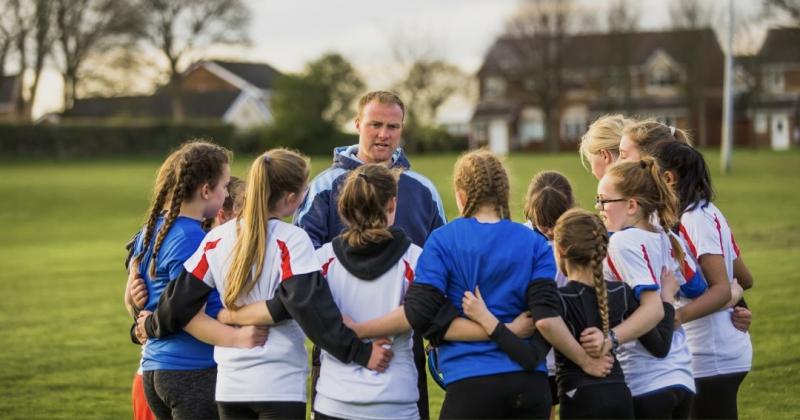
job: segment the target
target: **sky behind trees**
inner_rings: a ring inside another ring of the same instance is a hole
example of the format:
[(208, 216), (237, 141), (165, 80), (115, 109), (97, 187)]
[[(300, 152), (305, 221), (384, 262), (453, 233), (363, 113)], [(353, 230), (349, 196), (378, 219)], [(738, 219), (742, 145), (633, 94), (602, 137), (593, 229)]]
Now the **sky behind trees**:
[[(426, 54), (449, 61), (469, 73), (477, 71), (487, 50), (505, 28), (505, 23), (519, 6), (521, 0), (407, 0), (400, 2), (365, 0), (245, 0), (252, 13), (250, 32), (251, 44), (246, 47), (212, 49), (193, 54), (192, 59), (215, 58), (265, 62), (284, 72), (300, 71), (306, 63), (329, 51), (337, 51), (347, 58), (361, 73), (369, 88), (386, 87), (401, 76), (396, 65), (398, 59), (412, 55)], [(34, 117), (61, 108), (61, 81), (57, 72), (51, 69), (44, 73), (39, 92), (40, 96), (34, 108)], [(661, 0), (631, 0), (639, 12), (641, 29), (648, 30), (668, 27), (670, 20), (668, 3)], [(594, 24), (601, 30), (605, 22), (604, 15), (609, 4), (609, 0), (579, 0), (578, 5), (598, 17)], [(762, 0), (735, 0), (738, 16), (751, 18), (758, 10)], [(443, 111), (453, 113), (448, 119), (461, 119), (469, 111), (463, 102)], [(721, 17), (728, 0), (696, 0), (708, 4)]]

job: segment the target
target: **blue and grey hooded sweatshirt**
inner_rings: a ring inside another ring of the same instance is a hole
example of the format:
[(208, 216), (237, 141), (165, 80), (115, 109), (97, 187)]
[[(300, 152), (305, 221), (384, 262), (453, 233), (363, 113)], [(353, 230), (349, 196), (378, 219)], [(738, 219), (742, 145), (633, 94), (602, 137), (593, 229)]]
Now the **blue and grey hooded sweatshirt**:
[[(346, 229), (339, 217), (336, 204), (339, 193), (348, 172), (364, 164), (356, 156), (359, 145), (337, 147), (334, 151), (333, 165), (318, 175), (312, 180), (307, 194), (294, 217), (294, 224), (305, 230), (310, 237), (315, 248), (319, 248)], [(398, 185), (398, 205), (394, 226), (401, 228), (414, 244), (422, 247), (428, 236), (433, 230), (446, 222), (441, 198), (432, 182), (420, 174), (410, 170), (410, 163), (400, 147), (393, 153), (391, 167), (403, 169)]]

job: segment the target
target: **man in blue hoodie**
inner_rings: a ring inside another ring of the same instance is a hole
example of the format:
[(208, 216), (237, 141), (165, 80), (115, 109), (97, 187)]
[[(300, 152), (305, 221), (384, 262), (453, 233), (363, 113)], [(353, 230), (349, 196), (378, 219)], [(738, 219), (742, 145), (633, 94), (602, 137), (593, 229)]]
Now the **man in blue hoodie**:
[[(446, 222), (443, 206), (437, 190), (431, 181), (422, 175), (410, 170), (410, 163), (399, 146), (402, 133), (405, 108), (400, 98), (392, 92), (376, 91), (365, 94), (359, 101), (355, 127), (359, 134), (359, 141), (357, 145), (337, 147), (334, 151), (334, 158), (332, 166), (315, 177), (310, 183), (308, 193), (295, 216), (294, 223), (307, 232), (317, 249), (342, 232), (344, 228), (337, 211), (337, 197), (348, 173), (362, 164), (381, 163), (393, 168), (402, 169), (398, 185), (398, 202), (394, 226), (401, 228), (414, 244), (423, 247), (426, 239), (432, 231)], [(424, 419), (429, 418), (425, 360), (421, 337), (415, 335), (415, 363), (417, 367), (420, 398), (418, 403), (420, 416)], [(319, 367), (319, 352), (315, 346), (312, 362), (312, 379), (315, 383)]]

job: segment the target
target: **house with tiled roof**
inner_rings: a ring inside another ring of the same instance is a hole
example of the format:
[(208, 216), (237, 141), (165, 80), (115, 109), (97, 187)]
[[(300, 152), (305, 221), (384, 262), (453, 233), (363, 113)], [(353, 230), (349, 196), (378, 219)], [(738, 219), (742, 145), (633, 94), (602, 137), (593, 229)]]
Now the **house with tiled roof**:
[[(714, 32), (710, 29), (621, 34), (598, 33), (567, 36), (561, 45), (561, 94), (552, 109), (557, 120), (557, 134), (562, 149), (574, 149), (590, 123), (600, 115), (614, 113), (656, 118), (666, 123), (690, 130), (698, 144), (705, 146), (720, 144), (723, 68), (723, 54)], [(477, 75), (480, 89), (479, 100), (471, 120), (471, 141), (473, 146), (486, 145), (497, 151), (544, 149), (545, 115), (535, 93), (539, 82), (527, 66), (532, 62), (528, 52), (537, 50), (537, 45), (522, 45), (532, 40), (505, 36), (498, 39), (489, 50)]]
[[(270, 107), (270, 101), (276, 80), (282, 74), (265, 63), (236, 62), (217, 60), (202, 60), (191, 65), (181, 76), (181, 102), (185, 119), (192, 120), (220, 121), (244, 129), (269, 125), (273, 119)], [(153, 95), (117, 97), (102, 97), (77, 99), (71, 109), (64, 112), (64, 119), (172, 119), (173, 113), (171, 98), (166, 88), (157, 90)]]
[(800, 144), (800, 28), (776, 28), (769, 30), (765, 39), (757, 54), (749, 60), (747, 67), (750, 77), (756, 81), (747, 98), (746, 107), (747, 116), (752, 120), (752, 130), (754, 137), (754, 145), (767, 146), (777, 150), (784, 150)]

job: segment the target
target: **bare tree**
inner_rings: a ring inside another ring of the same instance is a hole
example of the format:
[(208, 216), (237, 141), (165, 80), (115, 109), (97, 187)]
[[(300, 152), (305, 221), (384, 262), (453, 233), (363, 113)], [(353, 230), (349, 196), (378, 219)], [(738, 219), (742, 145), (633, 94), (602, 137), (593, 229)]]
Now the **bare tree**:
[(51, 29), (53, 22), (53, 3), (49, 0), (37, 0), (31, 1), (11, 0), (11, 5), (18, 27), (16, 42), (16, 47), (19, 57), (21, 74), (27, 69), (33, 73), (33, 81), (19, 99), (18, 107), (20, 120), (31, 120), (32, 108), (36, 98), (38, 86), (45, 61), (52, 48), (53, 33)]
[(772, 15), (782, 13), (789, 17), (795, 26), (800, 26), (800, 0), (764, 0), (765, 9), (767, 13)]
[(607, 18), (608, 34), (608, 47), (609, 66), (606, 79), (609, 83), (609, 90), (619, 92), (622, 99), (622, 107), (628, 115), (634, 112), (632, 95), (633, 87), (633, 78), (631, 71), (633, 64), (633, 47), (641, 12), (634, 2), (627, 0), (614, 0), (609, 6)]
[(707, 0), (703, 1), (699, 0), (673, 0), (669, 7), (669, 13), (671, 26), (676, 29), (698, 29), (712, 26), (715, 14), (712, 3)]
[(438, 109), (453, 95), (468, 84), (467, 77), (458, 67), (440, 59), (433, 59), (429, 60), (420, 60), (412, 64), (403, 80), (397, 83), (394, 88), (404, 99), (407, 106), (406, 124), (411, 130), (423, 126), (434, 126)]
[[(5, 75), (5, 64), (9, 54), (13, 47), (17, 36), (18, 26), (14, 14), (9, 12), (0, 14), (0, 78)], [(8, 11), (12, 10), (12, 5), (10, 0), (0, 0), (0, 10), (4, 10)]]
[(184, 119), (180, 81), (181, 69), (184, 60), (190, 52), (216, 44), (227, 44), (246, 43), (248, 39), (247, 32), (250, 16), (246, 6), (242, 0), (141, 0), (146, 14), (145, 39), (162, 53), (168, 62), (168, 70), (169, 76), (168, 89), (172, 98), (173, 119), (180, 121)]
[(55, 7), (57, 47), (64, 87), (64, 105), (66, 109), (71, 107), (76, 97), (76, 91), (81, 75), (81, 67), (89, 54), (99, 50), (107, 50), (120, 43), (133, 41), (130, 36), (139, 30), (141, 22), (130, 1), (114, 0), (55, 0)]
[(506, 35), (513, 40), (510, 44), (519, 65), (506, 76), (518, 79), (527, 78), (531, 81), (533, 98), (536, 105), (541, 108), (545, 120), (544, 133), (548, 150), (552, 152), (558, 151), (560, 140), (559, 127), (560, 109), (564, 92), (564, 62), (567, 52), (566, 47), (570, 34), (576, 31), (577, 23), (582, 20), (573, 0), (526, 0), (507, 24)]

